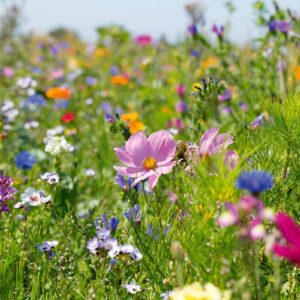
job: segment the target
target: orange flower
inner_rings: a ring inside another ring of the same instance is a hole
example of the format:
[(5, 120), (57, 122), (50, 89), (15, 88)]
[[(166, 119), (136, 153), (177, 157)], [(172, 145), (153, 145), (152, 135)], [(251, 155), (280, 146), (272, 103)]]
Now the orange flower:
[(121, 120), (124, 122), (133, 122), (138, 120), (139, 114), (136, 112), (133, 112), (131, 113), (122, 114), (121, 116)]
[(210, 68), (215, 67), (219, 64), (219, 60), (218, 58), (214, 56), (211, 56), (209, 57), (205, 60), (203, 60), (201, 66), (203, 69), (207, 69)]
[(115, 75), (117, 76), (113, 76), (111, 79), (111, 83), (117, 85), (127, 85), (129, 80), (127, 79), (129, 78), (123, 75)]
[(128, 123), (130, 131), (131, 134), (135, 134), (135, 133), (143, 130), (144, 128), (144, 123), (139, 121), (132, 121)]
[(139, 114), (136, 112), (131, 112), (133, 113), (129, 113), (121, 115), (121, 119), (123, 122), (127, 122), (131, 134), (135, 134), (135, 133), (143, 130), (144, 128), (144, 123), (139, 121), (138, 120)]
[(60, 87), (52, 87), (47, 90), (46, 95), (49, 99), (69, 99), (71, 96), (71, 91), (69, 89)]
[(294, 73), (296, 80), (300, 80), (300, 66), (297, 66), (295, 69)]

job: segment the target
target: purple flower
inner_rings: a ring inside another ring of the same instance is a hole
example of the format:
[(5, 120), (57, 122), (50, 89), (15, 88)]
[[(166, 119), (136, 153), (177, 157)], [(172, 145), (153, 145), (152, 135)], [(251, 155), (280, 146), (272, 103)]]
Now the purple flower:
[(18, 168), (21, 169), (28, 170), (32, 168), (32, 167), (35, 163), (36, 162), (34, 156), (29, 153), (25, 151), (23, 151), (18, 154), (15, 159), (15, 162)]
[(191, 56), (192, 56), (197, 58), (201, 56), (201, 52), (197, 50), (193, 50), (190, 52)]
[(104, 117), (106, 122), (111, 124), (115, 124), (116, 123), (116, 119), (111, 115), (107, 113), (106, 112)]
[(287, 66), (286, 62), (283, 60), (279, 60), (277, 64), (277, 71), (281, 72), (285, 70), (286, 70)]
[(96, 84), (97, 83), (97, 79), (91, 76), (89, 76), (86, 78), (86, 82), (88, 85), (92, 85), (91, 86)]
[(187, 27), (187, 31), (193, 36), (196, 36), (198, 32), (196, 24), (192, 24)]
[(229, 88), (225, 90), (223, 94), (219, 95), (218, 96), (218, 100), (221, 102), (223, 102), (231, 99), (232, 97), (232, 93), (231, 88), (230, 90)]
[(57, 56), (59, 53), (59, 47), (56, 45), (52, 45), (50, 48), (50, 52), (53, 56)]
[(222, 112), (225, 114), (231, 114), (233, 111), (231, 107), (227, 106), (226, 106), (222, 108)]
[(97, 254), (99, 250), (101, 247), (100, 243), (97, 237), (94, 237), (94, 238), (88, 241), (87, 244), (86, 248), (93, 254)]
[(176, 107), (176, 112), (181, 113), (183, 113), (187, 111), (187, 106), (186, 102), (181, 100), (182, 101), (177, 102)]
[(269, 27), (270, 31), (274, 32), (275, 31), (279, 31), (283, 33), (287, 33), (291, 28), (292, 27), (290, 22), (289, 21), (277, 20), (273, 20), (269, 23)]
[(224, 27), (222, 24), (221, 26), (213, 25), (212, 29), (212, 33), (213, 31), (218, 37), (222, 37), (224, 34)]
[(119, 74), (119, 70), (118, 66), (112, 66), (110, 69), (110, 74), (111, 76), (115, 76)]
[(100, 106), (103, 111), (107, 114), (112, 114), (113, 112), (113, 111), (112, 107), (110, 103), (104, 101), (104, 102), (101, 103)]
[[(129, 178), (127, 181), (122, 175), (118, 174), (117, 174), (115, 178), (115, 182), (119, 185), (119, 187), (125, 191), (127, 191), (131, 188), (132, 188), (132, 184), (134, 180), (133, 178)], [(139, 184), (137, 184), (133, 186), (133, 188), (137, 191), (139, 188)]]
[(265, 119), (265, 115), (266, 114), (262, 113), (251, 122), (251, 128), (254, 129), (258, 128), (258, 127), (262, 126), (263, 122)]
[(140, 224), (141, 222), (142, 214), (140, 210), (140, 206), (137, 204), (132, 208), (131, 208), (126, 212), (124, 214), (128, 221), (133, 222), (136, 224)]
[(54, 240), (52, 241), (47, 241), (37, 246), (38, 247), (36, 248), (42, 252), (47, 254), (49, 259), (56, 255), (54, 251), (52, 250), (58, 245), (58, 241)]
[(13, 195), (18, 191), (12, 187), (13, 179), (8, 176), (4, 176), (4, 175), (1, 171), (0, 173), (0, 212), (7, 211), (9, 211), (6, 201), (15, 199)]
[(248, 109), (248, 108), (247, 104), (243, 102), (239, 102), (239, 106), (242, 111), (247, 111)]
[(103, 224), (105, 228), (111, 231), (115, 231), (116, 230), (118, 226), (119, 220), (114, 217), (111, 217), (109, 221), (107, 218), (107, 215), (104, 213), (103, 213), (101, 218), (102, 224)]

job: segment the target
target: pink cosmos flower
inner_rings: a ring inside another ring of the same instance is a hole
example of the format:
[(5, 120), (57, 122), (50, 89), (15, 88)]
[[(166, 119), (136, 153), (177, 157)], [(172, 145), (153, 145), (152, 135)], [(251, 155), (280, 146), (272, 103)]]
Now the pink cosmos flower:
[[(198, 151), (201, 158), (204, 158), (208, 156), (212, 156), (212, 155), (221, 153), (224, 150), (231, 144), (233, 143), (233, 139), (231, 135), (227, 133), (222, 134), (218, 134), (220, 129), (216, 128), (211, 128), (204, 133), (200, 140), (200, 144), (199, 149)], [(226, 154), (225, 161), (225, 163), (229, 165), (231, 169), (237, 164), (239, 158), (236, 152), (232, 150), (228, 150)]]
[(141, 46), (146, 46), (152, 44), (152, 37), (149, 35), (140, 35), (135, 38), (135, 43)]
[(215, 154), (220, 153), (225, 149), (231, 144), (233, 143), (233, 140), (230, 134), (224, 133), (226, 134), (218, 134), (219, 130), (218, 128), (211, 128), (205, 132), (201, 138), (200, 143), (199, 150), (199, 154), (201, 157), (210, 156)]
[(114, 148), (116, 154), (121, 161), (126, 166), (114, 166), (118, 173), (124, 176), (134, 178), (133, 186), (134, 185), (143, 180), (149, 178), (149, 186), (150, 192), (156, 185), (160, 176), (160, 175), (170, 173), (175, 163), (173, 160), (176, 152), (176, 143), (171, 134), (166, 131), (162, 130), (150, 135), (148, 139), (143, 132), (138, 132), (130, 137), (126, 143), (124, 148)]
[(286, 241), (286, 244), (275, 243), (272, 249), (275, 254), (279, 256), (283, 257), (299, 267), (300, 267), (300, 228), (292, 218), (283, 212), (279, 212), (275, 218), (275, 222), (277, 225), (281, 234)]

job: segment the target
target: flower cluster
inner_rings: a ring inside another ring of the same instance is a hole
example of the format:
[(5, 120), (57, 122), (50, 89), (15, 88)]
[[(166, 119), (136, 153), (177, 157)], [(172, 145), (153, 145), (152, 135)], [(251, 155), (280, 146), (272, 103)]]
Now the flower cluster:
[(119, 244), (117, 239), (113, 237), (113, 233), (117, 228), (119, 221), (115, 218), (107, 219), (107, 215), (103, 214), (101, 218), (96, 220), (95, 222), (97, 233), (95, 237), (87, 242), (87, 248), (92, 254), (103, 255), (106, 253), (107, 257), (111, 259), (111, 264), (115, 264), (118, 256), (123, 255), (129, 255), (133, 260), (137, 261), (141, 260), (143, 256), (141, 252), (136, 248), (130, 244), (122, 244), (124, 245)]
[(8, 200), (12, 200), (14, 199), (14, 195), (17, 191), (16, 189), (12, 187), (13, 179), (8, 176), (5, 176), (1, 171), (0, 173), (0, 212), (7, 211), (9, 211), (7, 203)]
[(264, 221), (272, 221), (274, 216), (273, 212), (270, 208), (266, 208), (260, 199), (252, 196), (244, 196), (235, 204), (229, 202), (225, 204), (225, 211), (221, 214), (217, 220), (217, 224), (222, 227), (226, 227), (234, 225), (238, 225), (240, 230), (240, 237), (245, 238), (249, 238), (253, 240), (265, 238), (266, 232), (264, 225)]
[(21, 201), (15, 204), (14, 207), (15, 208), (24, 208), (24, 207), (28, 208), (28, 206), (38, 206), (44, 203), (44, 204), (48, 204), (51, 203), (51, 197), (50, 195), (46, 195), (45, 191), (41, 190), (36, 190), (36, 189), (32, 187), (28, 187), (22, 195), (21, 193)]

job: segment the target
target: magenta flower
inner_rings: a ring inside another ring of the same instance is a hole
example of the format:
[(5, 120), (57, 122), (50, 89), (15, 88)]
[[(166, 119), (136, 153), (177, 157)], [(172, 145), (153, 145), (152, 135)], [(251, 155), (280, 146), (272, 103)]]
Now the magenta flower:
[(141, 46), (145, 46), (153, 44), (152, 43), (152, 37), (149, 35), (140, 35), (135, 38), (135, 43)]
[(133, 186), (134, 185), (143, 180), (149, 178), (149, 186), (150, 192), (156, 185), (160, 176), (160, 175), (169, 173), (175, 164), (174, 159), (176, 148), (176, 143), (171, 134), (164, 130), (153, 133), (148, 139), (143, 132), (139, 132), (131, 136), (126, 143), (124, 148), (114, 148), (116, 154), (125, 166), (114, 166), (118, 173), (124, 176), (134, 178)]
[(233, 143), (233, 140), (231, 135), (227, 133), (223, 134), (218, 134), (219, 130), (218, 128), (211, 128), (205, 132), (201, 138), (200, 142), (199, 151), (199, 155), (202, 157), (211, 156), (215, 154), (220, 153), (225, 149), (231, 144)]
[(292, 218), (283, 212), (279, 212), (275, 218), (275, 222), (277, 225), (281, 234), (286, 241), (286, 245), (278, 243), (274, 244), (272, 249), (274, 253), (278, 256), (284, 257), (286, 259), (298, 266), (300, 266), (300, 228)]
[(186, 91), (186, 89), (184, 85), (183, 84), (179, 84), (178, 86), (177, 84), (176, 90), (177, 94), (181, 97), (183, 97)]

